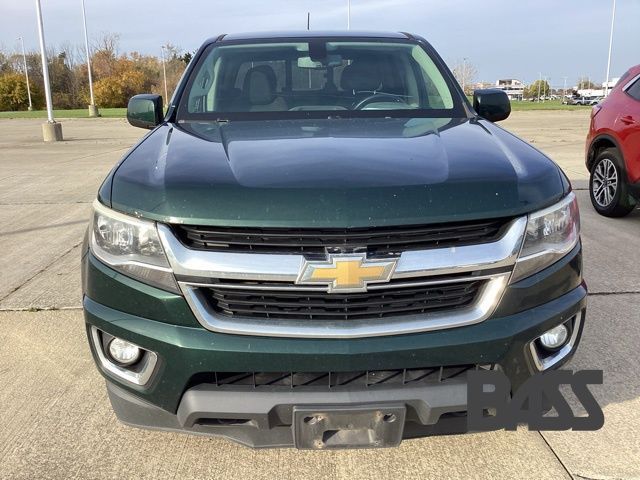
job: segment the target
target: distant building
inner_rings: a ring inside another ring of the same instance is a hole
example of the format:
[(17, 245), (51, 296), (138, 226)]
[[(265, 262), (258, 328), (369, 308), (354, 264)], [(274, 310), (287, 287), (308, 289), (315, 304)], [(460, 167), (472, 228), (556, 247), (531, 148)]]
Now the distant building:
[(472, 85), (474, 90), (483, 89), (494, 88), (494, 83), (490, 82), (478, 82)]
[(600, 89), (578, 89), (577, 86), (573, 88), (575, 89), (579, 97), (585, 97), (589, 98), (594, 97), (602, 97), (608, 94), (615, 86), (619, 80), (619, 76), (618, 78), (614, 78), (608, 82), (603, 82)]
[(611, 79), (609, 82), (603, 82), (602, 85), (603, 89), (607, 89), (610, 90), (615, 87), (615, 86), (618, 82), (620, 79), (619, 77)]
[(495, 84), (495, 88), (502, 89), (506, 93), (510, 100), (523, 100), (525, 86), (523, 82), (519, 80), (515, 79), (498, 79)]

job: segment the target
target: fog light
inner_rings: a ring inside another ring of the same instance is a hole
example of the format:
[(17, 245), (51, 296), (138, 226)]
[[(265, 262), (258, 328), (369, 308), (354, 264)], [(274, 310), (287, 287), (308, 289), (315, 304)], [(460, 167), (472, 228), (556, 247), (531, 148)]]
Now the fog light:
[(109, 354), (111, 358), (121, 365), (132, 365), (140, 359), (142, 351), (138, 346), (127, 341), (116, 337), (109, 343), (108, 348)]
[(549, 330), (539, 337), (540, 339), (540, 344), (547, 349), (553, 350), (558, 348), (562, 346), (566, 341), (568, 337), (568, 328), (564, 325), (559, 325)]

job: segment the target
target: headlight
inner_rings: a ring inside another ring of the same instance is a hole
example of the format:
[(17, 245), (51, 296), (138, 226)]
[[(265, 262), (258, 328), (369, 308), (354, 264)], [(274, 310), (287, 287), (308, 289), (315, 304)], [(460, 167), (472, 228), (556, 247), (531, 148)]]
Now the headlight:
[(104, 263), (117, 271), (146, 283), (180, 294), (172, 271), (168, 262), (158, 235), (155, 222), (143, 220), (113, 211), (101, 204), (96, 200), (93, 205), (94, 209), (90, 242), (91, 252)]
[(580, 223), (578, 206), (575, 194), (571, 192), (560, 202), (546, 209), (530, 214), (528, 221), (524, 242), (511, 281), (515, 282), (531, 275), (549, 266), (559, 260), (573, 249), (579, 240)]

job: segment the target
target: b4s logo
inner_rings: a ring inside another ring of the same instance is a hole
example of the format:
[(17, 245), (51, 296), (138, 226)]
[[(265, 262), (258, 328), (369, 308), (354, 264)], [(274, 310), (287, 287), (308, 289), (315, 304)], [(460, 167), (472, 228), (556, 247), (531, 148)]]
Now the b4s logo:
[[(530, 430), (599, 430), (604, 423), (604, 416), (601, 408), (587, 386), (591, 384), (603, 384), (603, 371), (589, 370), (573, 372), (568, 370), (559, 370), (536, 374), (521, 386), (510, 400), (511, 388), (508, 378), (500, 371), (477, 370), (468, 372), (467, 376), (468, 392), (468, 422), (467, 426), (470, 431), (485, 431), (501, 429), (516, 430), (518, 424), (527, 424)], [(560, 385), (569, 385), (575, 395), (586, 411), (587, 416), (575, 417), (571, 408), (559, 390)], [(556, 410), (557, 415), (543, 416), (552, 407)], [(484, 415), (488, 408), (496, 411), (494, 416)]]

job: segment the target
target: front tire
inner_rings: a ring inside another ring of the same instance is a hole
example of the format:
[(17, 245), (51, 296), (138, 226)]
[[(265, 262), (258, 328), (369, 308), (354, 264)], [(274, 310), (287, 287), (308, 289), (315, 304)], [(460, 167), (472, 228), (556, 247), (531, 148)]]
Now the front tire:
[(629, 194), (626, 182), (626, 176), (623, 167), (624, 163), (618, 150), (614, 148), (609, 148), (601, 151), (597, 156), (591, 169), (589, 184), (590, 196), (592, 204), (597, 212), (603, 216), (612, 217), (622, 217), (627, 215), (635, 208), (636, 202), (634, 198)]

